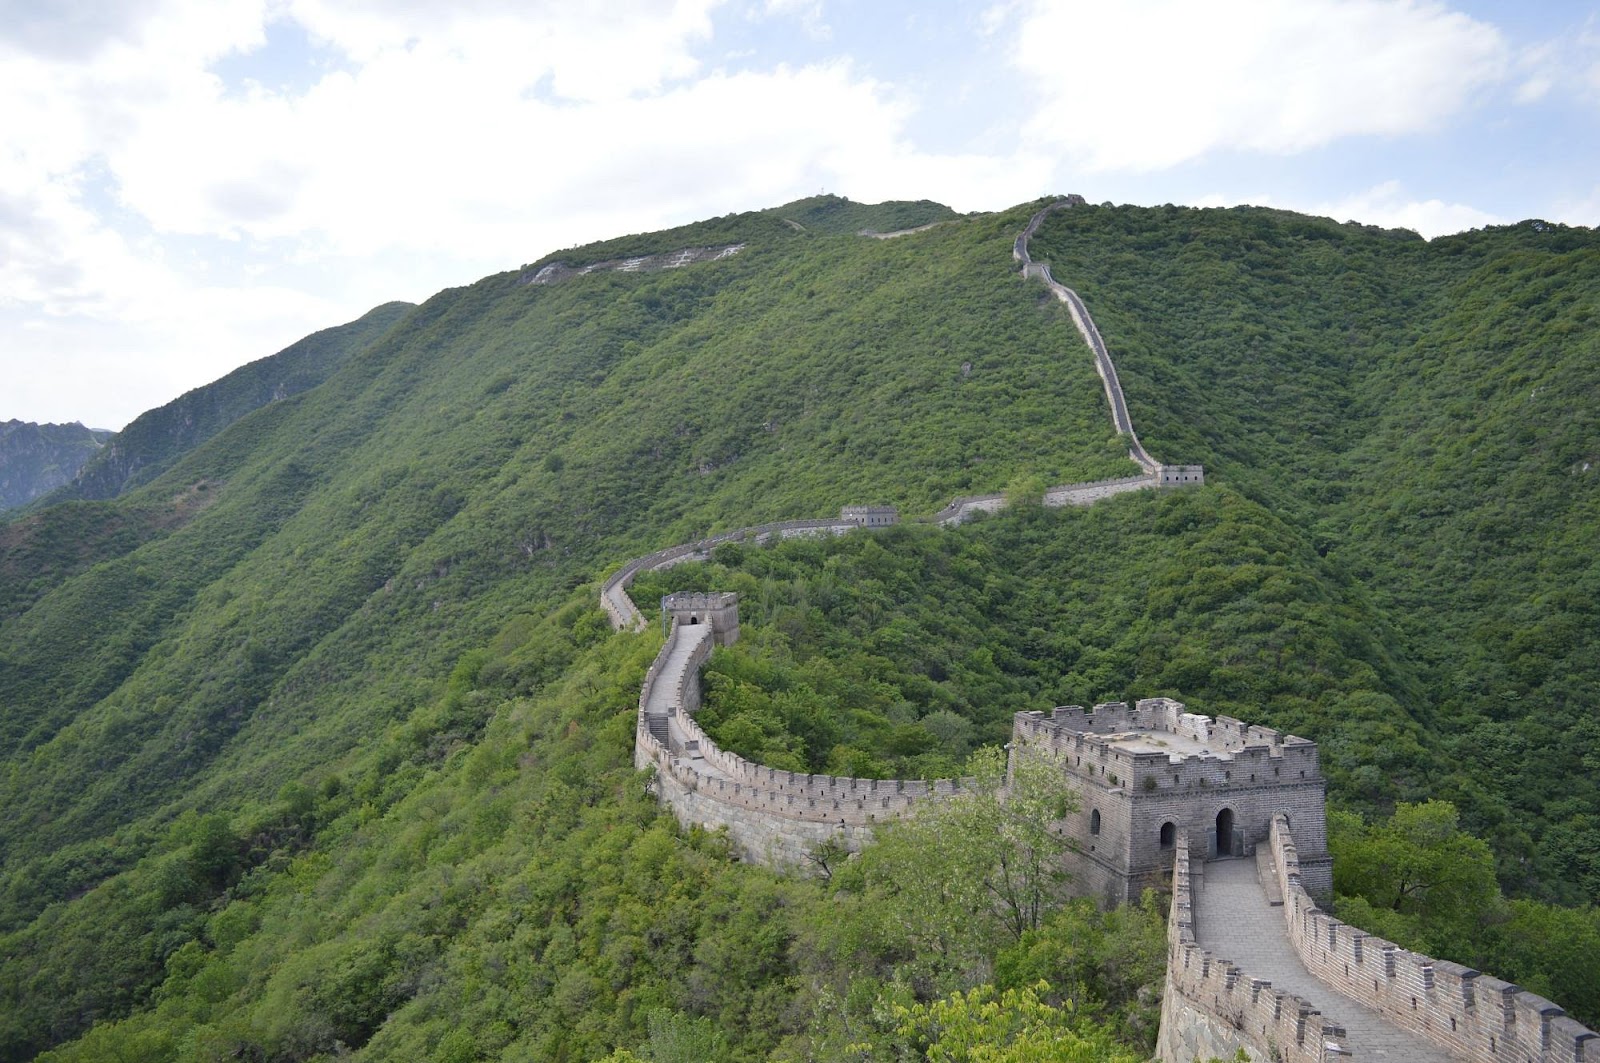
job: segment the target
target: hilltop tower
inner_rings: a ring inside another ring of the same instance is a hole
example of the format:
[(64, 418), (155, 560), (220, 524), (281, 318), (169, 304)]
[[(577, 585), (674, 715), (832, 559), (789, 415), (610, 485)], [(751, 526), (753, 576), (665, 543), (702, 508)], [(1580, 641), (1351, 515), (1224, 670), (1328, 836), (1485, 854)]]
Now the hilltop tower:
[(1326, 845), (1325, 787), (1314, 742), (1224, 716), (1212, 718), (1187, 712), (1182, 703), (1166, 698), (1140, 700), (1132, 709), (1125, 703), (1099, 704), (1090, 712), (1076, 705), (1016, 714), (1011, 756), (1027, 749), (1045, 750), (1061, 764), (1079, 798), (1079, 807), (1062, 825), (1075, 847), (1069, 859), (1080, 892), (1108, 903), (1137, 900), (1144, 887), (1158, 885), (1173, 866), (1174, 848), (1185, 835), (1195, 860), (1254, 855), (1256, 844), (1268, 842), (1274, 815), (1287, 816), (1299, 849), (1301, 874), (1307, 891), (1317, 898), (1331, 895), (1331, 859)]
[(733, 592), (681, 592), (663, 597), (661, 607), (664, 615), (674, 623), (690, 626), (710, 624), (715, 645), (726, 646), (735, 642), (739, 637), (738, 594)]

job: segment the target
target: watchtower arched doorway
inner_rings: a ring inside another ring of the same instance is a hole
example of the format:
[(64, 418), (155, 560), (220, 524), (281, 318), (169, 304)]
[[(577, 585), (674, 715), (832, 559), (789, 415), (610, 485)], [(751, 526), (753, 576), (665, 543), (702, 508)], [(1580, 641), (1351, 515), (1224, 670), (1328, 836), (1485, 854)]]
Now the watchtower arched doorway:
[(1232, 838), (1234, 826), (1234, 814), (1232, 809), (1225, 808), (1218, 813), (1216, 820), (1216, 855), (1220, 857), (1234, 855), (1232, 851)]

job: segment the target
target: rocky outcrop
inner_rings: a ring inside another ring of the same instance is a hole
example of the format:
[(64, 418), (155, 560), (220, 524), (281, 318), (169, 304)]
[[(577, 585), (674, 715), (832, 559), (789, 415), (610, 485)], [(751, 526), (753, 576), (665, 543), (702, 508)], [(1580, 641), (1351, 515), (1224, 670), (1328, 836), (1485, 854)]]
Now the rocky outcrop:
[(747, 245), (741, 243), (712, 247), (687, 248), (665, 253), (607, 260), (574, 267), (560, 261), (548, 262), (524, 274), (519, 281), (521, 285), (546, 286), (574, 277), (607, 272), (636, 273), (680, 268), (690, 265), (730, 258), (742, 251)]
[(80, 423), (60, 424), (37, 423), (9, 420), (0, 424), (0, 512), (21, 507), (70, 482), (83, 466), (93, 458), (113, 435), (110, 431), (90, 429)]

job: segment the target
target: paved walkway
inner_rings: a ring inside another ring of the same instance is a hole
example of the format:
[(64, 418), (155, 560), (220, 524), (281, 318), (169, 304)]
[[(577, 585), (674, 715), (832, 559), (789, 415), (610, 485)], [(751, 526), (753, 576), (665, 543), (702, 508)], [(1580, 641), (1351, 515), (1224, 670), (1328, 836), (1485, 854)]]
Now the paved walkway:
[[(692, 657), (703, 643), (713, 637), (711, 624), (679, 625), (677, 641), (658, 676), (645, 706), (646, 717), (664, 716), (668, 719), (669, 750), (680, 757), (685, 754), (688, 737), (674, 712), (675, 693)], [(699, 754), (691, 755), (690, 765), (696, 773), (712, 778), (726, 779), (726, 775), (704, 760)]]
[(1455, 1057), (1418, 1036), (1395, 1027), (1375, 1011), (1317, 980), (1306, 970), (1289, 942), (1283, 907), (1271, 905), (1257, 875), (1254, 859), (1228, 859), (1206, 862), (1196, 905), (1197, 941), (1219, 959), (1227, 959), (1241, 968), (1245, 976), (1269, 980), (1275, 988), (1302, 996), (1331, 1021), (1346, 1028), (1346, 1046), (1356, 1061), (1387, 1061), (1391, 1063), (1453, 1063)]

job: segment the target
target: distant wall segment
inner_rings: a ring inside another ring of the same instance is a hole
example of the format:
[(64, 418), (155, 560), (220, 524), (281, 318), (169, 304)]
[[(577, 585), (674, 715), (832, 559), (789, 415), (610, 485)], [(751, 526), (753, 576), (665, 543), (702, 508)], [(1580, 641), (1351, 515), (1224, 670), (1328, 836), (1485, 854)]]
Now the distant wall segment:
[(1093, 354), (1095, 367), (1102, 380), (1116, 430), (1130, 440), (1130, 456), (1151, 475), (1159, 474), (1161, 466), (1145, 451), (1135, 432), (1116, 370), (1108, 350), (1086, 306), (1076, 292), (1054, 280), (1048, 263), (1034, 262), (1029, 246), (1032, 237), (1048, 215), (1055, 211), (1086, 204), (1081, 196), (1071, 195), (1042, 209), (1033, 216), (1014, 244), (1013, 257), (1023, 265), (1022, 278), (1041, 278), (1057, 299), (1065, 303), (1075, 326)]

